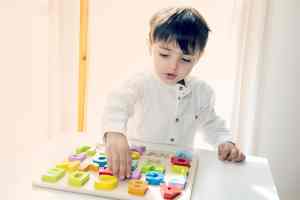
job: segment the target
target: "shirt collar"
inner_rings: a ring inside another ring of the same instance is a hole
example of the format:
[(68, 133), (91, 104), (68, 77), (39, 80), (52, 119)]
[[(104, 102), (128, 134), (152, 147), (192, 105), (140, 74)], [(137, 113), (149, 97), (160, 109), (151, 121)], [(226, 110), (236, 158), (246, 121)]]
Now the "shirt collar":
[(171, 90), (175, 89), (177, 91), (177, 95), (183, 97), (191, 93), (190, 77), (188, 76), (183, 79), (179, 80), (176, 84), (177, 85), (168, 85), (162, 82), (158, 77), (154, 71), (155, 70), (151, 70), (151, 73), (152, 75), (163, 87), (173, 89)]
[(185, 81), (183, 78), (182, 80), (178, 81), (177, 84), (182, 84), (180, 85), (186, 86)]
[(191, 89), (189, 84), (186, 84), (186, 80), (184, 79), (181, 80), (176, 83), (177, 92), (177, 96), (179, 97), (183, 97), (191, 93)]

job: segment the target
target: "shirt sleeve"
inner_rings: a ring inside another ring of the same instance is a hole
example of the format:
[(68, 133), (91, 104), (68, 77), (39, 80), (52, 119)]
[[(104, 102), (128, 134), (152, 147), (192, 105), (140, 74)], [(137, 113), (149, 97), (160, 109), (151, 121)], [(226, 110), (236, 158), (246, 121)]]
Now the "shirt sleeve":
[(141, 98), (142, 94), (141, 88), (142, 84), (141, 77), (133, 77), (132, 79), (124, 81), (117, 87), (111, 90), (107, 96), (104, 104), (101, 122), (101, 127), (102, 139), (106, 132), (118, 132), (126, 135), (127, 129), (127, 124), (128, 120), (133, 114), (135, 105), (139, 98)]
[(204, 94), (205, 98), (202, 105), (203, 111), (202, 110), (203, 115), (203, 119), (199, 127), (202, 131), (204, 134), (204, 136), (208, 143), (215, 147), (216, 147), (220, 144), (227, 142), (232, 142), (233, 140), (232, 135), (228, 128), (227, 129), (226, 124), (224, 120), (217, 115), (214, 108), (215, 106), (215, 96), (214, 92), (210, 87), (206, 85)]

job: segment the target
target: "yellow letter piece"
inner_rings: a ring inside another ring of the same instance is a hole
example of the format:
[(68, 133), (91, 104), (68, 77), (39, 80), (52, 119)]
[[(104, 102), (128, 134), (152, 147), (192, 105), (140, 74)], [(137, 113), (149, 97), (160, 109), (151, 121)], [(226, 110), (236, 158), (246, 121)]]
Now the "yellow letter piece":
[(88, 171), (89, 169), (89, 167), (90, 163), (86, 162), (82, 162), (84, 163), (80, 163), (80, 165), (79, 170), (82, 171)]
[(99, 170), (99, 166), (98, 165), (94, 163), (90, 163), (88, 167), (88, 171), (94, 172), (98, 172)]
[(68, 168), (68, 172), (73, 172), (79, 169), (80, 165), (80, 161), (76, 160), (78, 161), (75, 161), (69, 162)]
[(58, 168), (66, 170), (68, 172), (73, 172), (79, 169), (80, 165), (80, 161), (65, 161), (63, 162), (62, 162), (56, 165), (56, 168)]
[(66, 161), (62, 162), (56, 165), (56, 169), (57, 168), (63, 169), (67, 171), (68, 170), (69, 162), (70, 161)]
[(131, 151), (131, 156), (132, 160), (138, 160), (140, 157), (140, 153), (135, 151)]
[(185, 166), (176, 165), (172, 165), (171, 168), (172, 172), (177, 173), (175, 174), (179, 174), (185, 176), (188, 174), (189, 168)]
[(145, 194), (148, 189), (148, 184), (142, 180), (130, 180), (128, 183), (128, 193), (134, 195), (142, 196), (145, 195)]
[(118, 183), (118, 179), (114, 176), (106, 175), (101, 175), (100, 177), (99, 175), (99, 180), (97, 181), (95, 181), (94, 185), (95, 189), (102, 190), (112, 190), (117, 187)]

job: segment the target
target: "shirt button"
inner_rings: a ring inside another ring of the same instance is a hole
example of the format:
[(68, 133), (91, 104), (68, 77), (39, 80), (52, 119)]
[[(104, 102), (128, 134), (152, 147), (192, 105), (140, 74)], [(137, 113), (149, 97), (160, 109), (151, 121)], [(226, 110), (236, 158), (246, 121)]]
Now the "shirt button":
[(183, 90), (183, 87), (181, 86), (180, 85), (179, 90)]
[(178, 100), (181, 100), (181, 97), (178, 97)]
[(195, 119), (198, 119), (198, 115), (195, 115)]
[(173, 142), (176, 140), (174, 138), (170, 138), (170, 141)]
[(176, 117), (175, 122), (179, 122), (179, 118), (177, 118)]

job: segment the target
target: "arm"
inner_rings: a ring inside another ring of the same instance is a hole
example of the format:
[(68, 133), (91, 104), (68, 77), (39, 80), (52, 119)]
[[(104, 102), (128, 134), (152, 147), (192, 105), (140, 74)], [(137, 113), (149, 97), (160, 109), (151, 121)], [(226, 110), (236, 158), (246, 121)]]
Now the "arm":
[(102, 119), (102, 129), (103, 139), (105, 143), (107, 156), (108, 156), (108, 164), (114, 175), (118, 176), (122, 179), (130, 176), (131, 168), (131, 158), (129, 152), (129, 147), (126, 135), (127, 129), (127, 122), (129, 118), (133, 115), (134, 111), (134, 106), (141, 94), (139, 82), (136, 78), (131, 80), (127, 81), (120, 87), (116, 88), (111, 91), (107, 97), (103, 112)]
[(238, 148), (233, 141), (232, 135), (231, 135), (230, 131), (226, 128), (225, 121), (216, 115), (214, 107), (215, 105), (215, 96), (213, 90), (207, 86), (206, 90), (207, 98), (205, 102), (204, 111), (204, 120), (201, 127), (209, 143), (214, 146), (218, 148), (218, 155), (220, 160), (237, 161), (235, 162), (243, 161), (245, 158), (244, 154)]
[(140, 81), (136, 77), (131, 80), (124, 81), (122, 85), (115, 88), (111, 90), (107, 96), (104, 106), (102, 116), (102, 131), (104, 142), (107, 132), (117, 132), (121, 134), (126, 135), (127, 129), (127, 123), (129, 118), (133, 115), (134, 111), (134, 107), (139, 98), (142, 96), (141, 85)]

